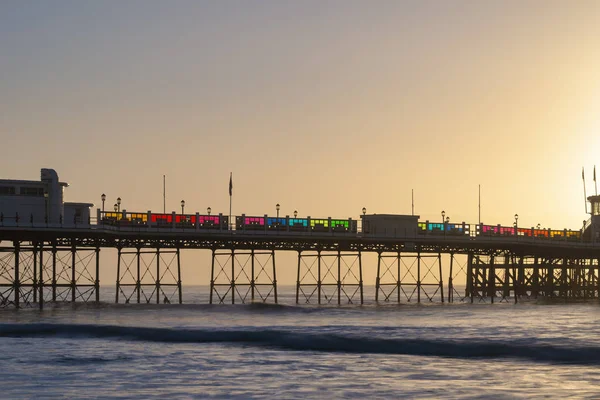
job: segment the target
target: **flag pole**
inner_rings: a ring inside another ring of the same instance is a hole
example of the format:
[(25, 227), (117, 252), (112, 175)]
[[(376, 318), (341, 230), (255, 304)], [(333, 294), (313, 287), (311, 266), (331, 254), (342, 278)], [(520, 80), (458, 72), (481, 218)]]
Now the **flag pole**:
[(595, 185), (595, 193), (596, 197), (598, 194), (597, 189), (596, 172), (596, 168), (594, 164), (593, 177)]
[(584, 196), (585, 212), (587, 215), (587, 202), (586, 187), (585, 182), (584, 169), (582, 166), (582, 178), (583, 182)]
[(479, 183), (478, 188), (478, 223), (481, 224), (481, 186)]
[(414, 189), (411, 189), (411, 193), (412, 205), (412, 214), (414, 217)]
[(163, 175), (163, 214), (166, 213), (166, 175)]
[(232, 174), (230, 171), (229, 193), (230, 198), (229, 217), (229, 230), (233, 229), (232, 228), (232, 219), (231, 221), (232, 215)]

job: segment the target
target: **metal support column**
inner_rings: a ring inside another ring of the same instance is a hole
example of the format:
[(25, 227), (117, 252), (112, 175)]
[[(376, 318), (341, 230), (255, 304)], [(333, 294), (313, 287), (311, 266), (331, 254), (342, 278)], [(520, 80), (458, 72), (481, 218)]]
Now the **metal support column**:
[(137, 257), (136, 273), (137, 271), (136, 278), (136, 285), (137, 303), (140, 304), (141, 302), (141, 248), (137, 246), (136, 259)]
[[(359, 287), (360, 293), (360, 300), (362, 306), (364, 303), (363, 284), (362, 262), (361, 252), (360, 249), (358, 253), (359, 269), (359, 281), (360, 289)], [(600, 289), (599, 291), (599, 297), (600, 295)], [(599, 275), (600, 277), (600, 273), (599, 271)]]
[(301, 255), (302, 251), (298, 251), (298, 255), (297, 272), (297, 276), (296, 295), (296, 304), (299, 304), (299, 297), (300, 289), (301, 281), (300, 283), (301, 263), (302, 258)]
[(231, 294), (232, 304), (235, 304), (235, 250), (232, 249), (231, 254)]
[(160, 304), (160, 248), (157, 248), (156, 253), (156, 257), (157, 263), (156, 268), (156, 281), (155, 285), (156, 285), (155, 289), (156, 293), (156, 304)]
[(99, 276), (100, 264), (99, 260), (100, 248), (96, 247), (95, 251), (96, 255), (95, 276), (94, 287), (95, 285), (95, 295), (96, 303), (99, 303), (100, 299), (100, 283)]
[(341, 284), (342, 286), (341, 279), (341, 252), (342, 251), (338, 250), (337, 261), (337, 301), (338, 305), (341, 305)]
[(251, 249), (251, 275), (250, 279), (251, 295), (251, 301), (254, 302), (255, 298), (255, 283), (256, 285), (255, 278), (255, 258), (254, 249)]
[(379, 301), (380, 281), (381, 261), (381, 252), (378, 252), (377, 272), (376, 279), (375, 289), (376, 289), (375, 297), (375, 301), (378, 302)]
[(442, 253), (438, 253), (439, 274), (439, 284), (440, 292), (441, 302), (444, 303), (443, 281), (442, 269), (441, 254)]
[(453, 301), (453, 295), (454, 291), (453, 282), (453, 267), (454, 253), (450, 252), (450, 266), (448, 286), (448, 303), (452, 303)]
[(212, 253), (211, 270), (210, 287), (209, 304), (213, 304), (213, 293), (215, 289), (214, 284), (214, 277), (215, 257), (215, 249), (212, 249)]
[(122, 247), (118, 247), (118, 253), (117, 272), (116, 288), (115, 299), (115, 303), (119, 304), (118, 303), (119, 301), (120, 281), (121, 277), (120, 274), (121, 254), (122, 249), (120, 248)]
[(321, 250), (318, 250), (318, 256), (317, 254), (318, 264), (317, 290), (318, 292), (318, 303), (320, 306), (321, 302)]
[[(273, 284), (274, 298), (275, 304), (278, 304), (278, 295), (277, 284), (276, 271), (275, 254), (275, 250), (273, 250), (272, 255), (273, 275)], [(253, 278), (254, 280), (254, 275)]]
[(180, 248), (176, 248), (177, 266), (177, 271), (178, 279), (177, 283), (178, 293), (178, 298), (179, 304), (182, 304), (182, 286), (181, 273), (180, 252)]
[(71, 267), (71, 302), (75, 304), (76, 298), (76, 247), (74, 241), (72, 242), (71, 251), (71, 262), (72, 260)]
[(420, 303), (421, 301), (421, 254), (419, 250), (417, 257), (417, 302)]
[(399, 250), (397, 253), (397, 279), (396, 283), (397, 301), (399, 304), (401, 301), (401, 253)]
[(16, 308), (20, 307), (20, 241), (14, 241), (13, 243), (14, 247), (14, 251), (15, 257), (14, 261), (15, 265), (14, 272), (13, 288), (14, 294), (14, 303)]
[(38, 255), (38, 243), (34, 241), (33, 246), (33, 267), (32, 284), (33, 298), (33, 302), (36, 303), (37, 301), (38, 288), (37, 287), (38, 283), (37, 267), (38, 267), (37, 263)]
[(57, 253), (56, 244), (57, 243), (53, 242), (52, 253), (52, 301), (55, 302), (56, 300), (57, 290), (56, 269), (56, 257)]
[(44, 284), (43, 275), (44, 266), (43, 259), (43, 242), (40, 248), (40, 260), (39, 277), (38, 281), (39, 289), (39, 306), (40, 310), (43, 309), (44, 300), (43, 291)]

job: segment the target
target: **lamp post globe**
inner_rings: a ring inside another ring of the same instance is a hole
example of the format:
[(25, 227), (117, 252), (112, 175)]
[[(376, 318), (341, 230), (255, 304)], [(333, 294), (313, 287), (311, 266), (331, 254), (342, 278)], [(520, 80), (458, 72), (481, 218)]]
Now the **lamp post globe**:
[(367, 211), (365, 206), (364, 208), (363, 206), (362, 211), (363, 215), (366, 215), (366, 211)]
[(293, 215), (294, 213), (294, 218), (296, 218), (298, 213), (297, 209), (296, 211), (295, 209), (294, 211)]
[(105, 205), (106, 196), (104, 193), (101, 195), (102, 207), (102, 211), (103, 213), (105, 209), (104, 205)]
[(116, 202), (114, 205), (114, 211), (117, 212), (118, 212), (118, 206)]
[(182, 212), (181, 211), (182, 216), (184, 214), (185, 200), (181, 200), (181, 203), (180, 201)]
[(117, 203), (116, 203), (118, 208), (117, 211), (120, 211), (121, 199), (119, 196), (117, 199)]
[(280, 204), (278, 203), (276, 204), (277, 218), (279, 218)]
[(208, 207), (207, 210), (207, 214), (210, 216), (212, 210), (211, 207)]

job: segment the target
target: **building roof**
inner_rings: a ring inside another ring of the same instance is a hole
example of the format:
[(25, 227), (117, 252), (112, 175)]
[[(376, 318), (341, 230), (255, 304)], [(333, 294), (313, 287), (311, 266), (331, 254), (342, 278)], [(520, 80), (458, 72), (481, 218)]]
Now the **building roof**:
[[(48, 182), (40, 181), (26, 180), (4, 179), (0, 179), (0, 185), (46, 185), (47, 183)], [(64, 182), (59, 182), (60, 185), (64, 187), (68, 187), (69, 185), (68, 183)]]
[(74, 202), (64, 202), (63, 204), (66, 206), (76, 206), (90, 207), (90, 208), (94, 206), (94, 204), (92, 203)]

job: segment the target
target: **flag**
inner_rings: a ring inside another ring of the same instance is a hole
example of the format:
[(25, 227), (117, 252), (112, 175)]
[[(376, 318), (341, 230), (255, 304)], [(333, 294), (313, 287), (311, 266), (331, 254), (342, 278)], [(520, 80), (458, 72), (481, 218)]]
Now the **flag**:
[(232, 173), (230, 173), (229, 189), (229, 195), (232, 196), (232, 186), (233, 188), (232, 181)]

